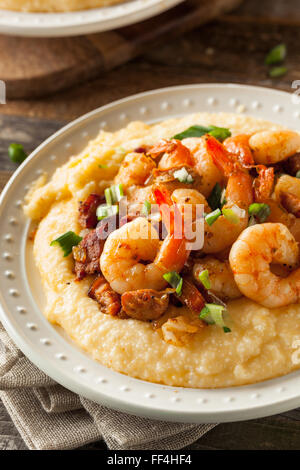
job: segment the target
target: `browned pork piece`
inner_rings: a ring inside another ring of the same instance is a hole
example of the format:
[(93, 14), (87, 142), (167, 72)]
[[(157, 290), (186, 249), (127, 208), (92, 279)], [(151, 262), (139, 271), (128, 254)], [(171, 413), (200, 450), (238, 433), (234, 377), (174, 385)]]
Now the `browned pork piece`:
[(188, 306), (189, 310), (196, 313), (200, 313), (203, 308), (204, 308), (205, 304), (205, 299), (195, 285), (191, 282), (185, 279), (184, 278), (183, 282), (181, 295), (174, 294), (177, 300), (179, 300), (182, 304)]
[(114, 291), (107, 282), (105, 278), (101, 276), (98, 276), (93, 283), (90, 288), (88, 292), (89, 297), (98, 302), (101, 313), (108, 314), (113, 316), (117, 316), (121, 309), (120, 295)]
[(73, 247), (73, 257), (75, 261), (75, 272), (78, 280), (82, 279), (87, 275), (98, 273), (100, 273), (100, 268), (99, 259), (101, 255), (104, 245), (105, 240), (99, 239), (97, 235), (96, 229), (93, 229), (85, 236), (78, 246)]
[(84, 228), (95, 228), (97, 224), (97, 217), (96, 213), (97, 207), (105, 202), (105, 197), (97, 194), (91, 193), (85, 201), (80, 203), (79, 210), (79, 221), (80, 225)]
[(293, 176), (300, 170), (300, 153), (296, 153), (283, 162), (284, 170), (289, 174)]
[(300, 218), (300, 199), (293, 194), (288, 192), (282, 192), (280, 195), (280, 201), (282, 205), (286, 210), (294, 215), (298, 218)]
[(145, 321), (155, 320), (161, 316), (167, 309), (169, 304), (169, 295), (163, 291), (161, 292), (150, 289), (140, 289), (142, 290), (130, 291), (126, 292), (122, 294), (121, 300), (122, 306), (123, 311), (130, 317), (138, 320)]

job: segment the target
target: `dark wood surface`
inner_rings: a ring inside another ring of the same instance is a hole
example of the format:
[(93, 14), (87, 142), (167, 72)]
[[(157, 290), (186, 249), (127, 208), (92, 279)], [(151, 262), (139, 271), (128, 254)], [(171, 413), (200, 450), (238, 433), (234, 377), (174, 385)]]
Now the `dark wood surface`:
[(155, 17), (142, 22), (115, 30), (86, 36), (57, 38), (27, 38), (0, 35), (0, 78), (6, 82), (7, 97), (12, 98), (30, 98), (47, 95), (102, 75), (106, 71), (116, 67), (139, 55), (148, 49), (182, 34), (217, 17), (222, 13), (228, 12), (239, 4), (243, 0), (184, 0), (186, 1)]
[[(291, 80), (300, 79), (300, 11), (299, 0), (248, 0), (237, 10), (176, 40), (165, 42), (163, 46), (151, 48), (141, 57), (108, 73), (100, 78), (46, 98), (27, 101), (10, 101), (1, 107), (0, 126), (0, 186), (2, 187), (15, 167), (8, 159), (6, 150), (9, 142), (13, 141), (22, 142), (28, 152), (62, 124), (96, 107), (125, 96), (138, 92), (165, 86), (188, 83), (211, 82), (236, 82), (266, 86), (291, 91)], [(300, 410), (293, 411), (271, 417), (244, 422), (221, 424), (188, 448), (196, 449), (300, 449)], [(289, 70), (287, 75), (276, 80), (269, 79), (264, 64), (264, 57), (269, 48), (281, 42), (286, 42), (288, 49), (288, 56), (286, 62)], [(21, 447), (22, 442), (5, 411), (0, 408), (0, 434), (7, 433), (6, 440), (8, 446)], [(105, 449), (104, 442), (88, 445), (87, 449)]]

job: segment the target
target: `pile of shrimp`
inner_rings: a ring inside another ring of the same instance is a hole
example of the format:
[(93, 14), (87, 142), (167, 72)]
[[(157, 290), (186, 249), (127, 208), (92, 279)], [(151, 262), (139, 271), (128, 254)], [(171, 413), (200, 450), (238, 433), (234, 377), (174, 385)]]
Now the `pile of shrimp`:
[[(244, 134), (228, 137), (222, 143), (209, 134), (198, 137), (162, 140), (152, 147), (142, 147), (126, 155), (113, 183), (122, 186), (127, 199), (129, 217), (111, 232), (101, 246), (96, 262), (98, 268), (97, 288), (91, 288), (92, 296), (106, 312), (123, 319), (133, 318), (137, 320), (151, 322), (169, 344), (181, 346), (208, 324), (198, 317), (207, 303), (225, 306), (227, 301), (244, 296), (270, 309), (300, 302), (300, 276), (298, 244), (300, 240), (300, 180), (296, 175), (300, 168), (300, 134), (287, 130), (267, 130), (248, 135)], [(192, 225), (201, 219), (201, 228), (204, 234), (202, 246), (192, 250), (184, 235), (176, 237), (174, 233), (174, 221), (176, 217)], [(212, 195), (220, 188), (222, 196), (217, 203), (218, 216), (210, 224), (208, 215), (217, 209), (212, 206)], [(161, 211), (156, 219), (137, 207), (143, 207), (146, 200), (148, 205), (157, 204)], [(176, 272), (181, 283), (180, 292), (167, 282), (165, 274)], [(186, 180), (175, 176), (182, 170), (190, 177)], [(167, 221), (164, 212), (166, 206), (170, 208), (171, 218)], [(200, 203), (204, 212), (199, 216), (194, 208)], [(188, 309), (173, 308), (169, 305), (185, 305)], [(185, 204), (191, 205), (192, 209), (185, 215)], [(205, 273), (209, 281), (204, 283), (200, 273)], [(260, 207), (264, 209), (264, 218), (259, 216)], [(167, 235), (162, 239), (162, 227)]]

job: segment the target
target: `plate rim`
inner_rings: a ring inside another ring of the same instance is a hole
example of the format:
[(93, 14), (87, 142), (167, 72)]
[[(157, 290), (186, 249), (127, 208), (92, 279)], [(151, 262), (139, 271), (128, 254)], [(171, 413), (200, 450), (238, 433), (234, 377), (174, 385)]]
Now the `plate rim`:
[[(166, 410), (152, 403), (139, 403), (131, 404), (126, 402), (126, 398), (112, 398), (98, 389), (96, 394), (85, 382), (67, 376), (68, 384), (66, 386), (66, 372), (61, 373), (60, 368), (56, 367), (53, 360), (47, 362), (47, 358), (39, 357), (39, 353), (34, 351), (34, 347), (25, 335), (19, 332), (6, 316), (5, 309), (1, 301), (0, 310), (0, 319), (12, 339), (27, 357), (42, 370), (60, 384), (79, 394), (104, 405), (124, 412), (156, 419), (163, 419), (171, 421), (198, 423), (202, 422), (235, 421), (261, 417), (288, 410), (300, 404), (300, 390), (298, 395), (288, 399), (282, 398), (268, 404), (258, 404), (248, 409), (243, 406), (234, 410), (226, 409), (217, 412), (217, 417), (211, 416), (211, 411), (206, 413), (204, 409), (195, 413), (173, 409)], [(250, 86), (241, 84), (225, 84), (212, 83), (208, 84), (202, 84), (182, 85), (157, 89), (132, 95), (112, 102), (89, 112), (81, 116), (64, 126), (40, 144), (14, 173), (5, 186), (0, 197), (0, 210), (4, 203), (7, 193), (14, 182), (20, 175), (25, 167), (38, 158), (40, 152), (60, 136), (75, 128), (84, 122), (88, 123), (89, 119), (101, 114), (105, 111), (121, 105), (125, 105), (129, 102), (155, 94), (162, 94), (172, 91), (182, 91), (201, 88), (208, 89), (218, 88), (251, 90), (253, 92), (263, 89), (265, 93), (278, 94), (286, 98), (291, 97), (290, 93), (265, 87)], [(149, 387), (153, 386), (160, 387), (160, 385), (133, 378), (114, 372), (120, 376), (143, 382)], [(251, 388), (261, 387), (277, 380), (276, 378), (256, 384)], [(165, 388), (188, 391), (204, 389), (186, 389), (179, 387), (161, 386)], [(231, 390), (245, 389), (250, 386), (233, 387)], [(286, 378), (300, 371), (295, 371), (278, 379)], [(225, 390), (223, 389), (205, 389), (206, 391)], [(3, 294), (0, 292), (1, 299)]]

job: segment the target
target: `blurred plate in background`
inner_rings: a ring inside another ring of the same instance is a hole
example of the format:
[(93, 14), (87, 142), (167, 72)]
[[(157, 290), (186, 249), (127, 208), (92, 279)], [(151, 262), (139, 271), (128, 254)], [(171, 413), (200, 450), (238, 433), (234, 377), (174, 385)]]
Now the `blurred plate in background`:
[(183, 1), (184, 0), (132, 0), (113, 6), (80, 11), (57, 13), (30, 13), (0, 10), (0, 33), (23, 36), (36, 37), (50, 37), (79, 35), (105, 31), (114, 29), (141, 21), (153, 16), (157, 15)]

